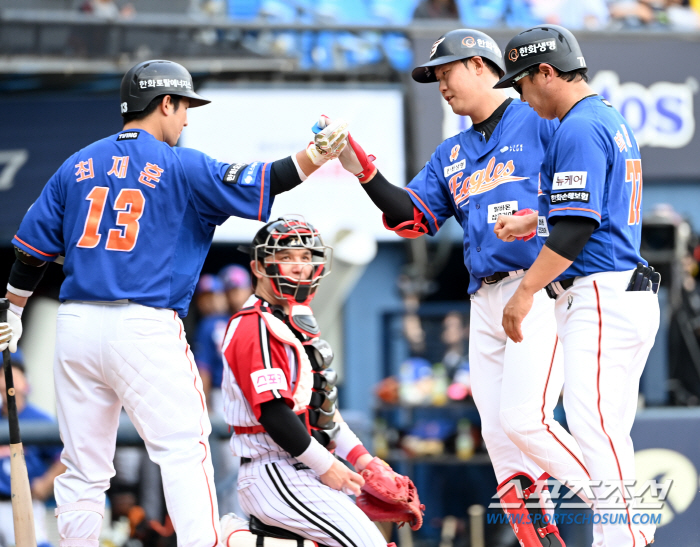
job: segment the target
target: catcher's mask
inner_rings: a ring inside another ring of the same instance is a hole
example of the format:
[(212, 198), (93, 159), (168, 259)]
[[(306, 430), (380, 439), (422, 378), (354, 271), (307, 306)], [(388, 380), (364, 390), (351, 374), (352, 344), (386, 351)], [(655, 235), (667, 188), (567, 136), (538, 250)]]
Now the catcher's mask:
[[(322, 237), (316, 229), (301, 216), (285, 216), (268, 223), (258, 231), (249, 250), (251, 259), (255, 264), (256, 271), (271, 280), (271, 285), (274, 293), (278, 298), (287, 300), (291, 306), (308, 305), (315, 295), (321, 279), (331, 272), (332, 248), (324, 244)], [(302, 270), (303, 274), (310, 270), (310, 274), (297, 277), (283, 274), (279, 262), (275, 260), (276, 254), (291, 249), (309, 250), (309, 258), (301, 262), (284, 262), (289, 266), (299, 264), (307, 267)], [(263, 270), (259, 269), (262, 262)]]

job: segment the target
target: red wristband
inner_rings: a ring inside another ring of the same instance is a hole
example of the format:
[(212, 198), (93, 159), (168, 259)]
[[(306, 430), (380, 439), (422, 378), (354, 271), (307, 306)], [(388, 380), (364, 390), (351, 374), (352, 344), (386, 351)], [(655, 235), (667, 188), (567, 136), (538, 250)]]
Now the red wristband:
[(358, 444), (349, 452), (346, 459), (351, 465), (355, 466), (357, 461), (362, 455), (369, 454), (366, 448), (362, 444)]

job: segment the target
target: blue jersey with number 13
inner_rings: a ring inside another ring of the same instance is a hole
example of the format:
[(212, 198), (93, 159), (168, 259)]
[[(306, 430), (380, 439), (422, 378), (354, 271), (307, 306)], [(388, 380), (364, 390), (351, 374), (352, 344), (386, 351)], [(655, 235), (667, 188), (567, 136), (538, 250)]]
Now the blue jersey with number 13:
[(66, 278), (61, 289), (60, 300), (111, 301), (127, 299), (147, 306), (174, 309), (181, 316), (185, 316), (203, 263), (213, 238), (215, 227), (231, 216), (267, 221), (272, 203), (269, 193), (270, 164), (253, 163), (249, 165), (221, 163), (196, 150), (172, 147), (142, 130), (127, 130), (93, 143), (69, 158), (49, 180), (38, 199), (26, 214), (13, 241), (15, 246), (40, 259), (51, 261), (65, 254), (64, 271)]

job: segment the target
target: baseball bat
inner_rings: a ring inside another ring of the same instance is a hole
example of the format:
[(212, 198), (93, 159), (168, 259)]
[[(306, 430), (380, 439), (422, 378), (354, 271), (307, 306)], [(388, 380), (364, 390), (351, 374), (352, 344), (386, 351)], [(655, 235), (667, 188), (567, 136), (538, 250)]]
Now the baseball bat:
[[(9, 427), (11, 462), (11, 497), (16, 547), (36, 547), (35, 530), (31, 493), (26, 463), (20, 433), (10, 355), (9, 349), (4, 349), (3, 354), (3, 366), (6, 384), (7, 400), (7, 410)], [(0, 322), (6, 322), (9, 305), (9, 300), (3, 297), (0, 301)]]

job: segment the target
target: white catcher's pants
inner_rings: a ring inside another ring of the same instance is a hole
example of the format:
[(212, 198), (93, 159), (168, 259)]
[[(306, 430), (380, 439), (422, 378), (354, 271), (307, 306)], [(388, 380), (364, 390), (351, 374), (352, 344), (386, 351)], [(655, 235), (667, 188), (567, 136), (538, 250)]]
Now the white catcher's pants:
[[(630, 434), (637, 408), (639, 381), (659, 326), (659, 308), (657, 296), (651, 292), (629, 292), (625, 291), (632, 271), (599, 273), (576, 279), (574, 285), (557, 298), (555, 310), (558, 332), (563, 344), (565, 376), (564, 404), (570, 429), (582, 449), (586, 466), (593, 480), (602, 481), (602, 487), (592, 489), (596, 495), (595, 510), (602, 514), (623, 516), (632, 521), (636, 511), (614, 502), (617, 495), (608, 497), (609, 492), (624, 493), (620, 481), (635, 479), (634, 450)], [(609, 547), (642, 547), (652, 541), (655, 529), (654, 525), (631, 524), (602, 525), (604, 542), (594, 544)]]
[(151, 459), (161, 467), (166, 504), (181, 546), (213, 547), (220, 541), (219, 518), (208, 437), (211, 431), (201, 381), (180, 320), (173, 310), (152, 308), (134, 304), (104, 304), (69, 302), (59, 306), (54, 368), (59, 426), (64, 444), (62, 459), (68, 470), (54, 481), (61, 547), (97, 547), (105, 499), (105, 492), (115, 472), (113, 462), (119, 414), (122, 404), (143, 439)]
[(305, 538), (329, 547), (386, 547), (387, 543), (378, 529), (347, 495), (323, 484), (316, 473), (308, 468), (297, 470), (294, 465), (299, 463), (295, 458), (265, 463), (258, 460), (240, 465), (238, 482), (239, 502), (247, 515), (254, 515), (264, 523), (289, 530)]

